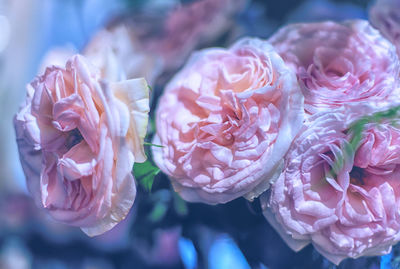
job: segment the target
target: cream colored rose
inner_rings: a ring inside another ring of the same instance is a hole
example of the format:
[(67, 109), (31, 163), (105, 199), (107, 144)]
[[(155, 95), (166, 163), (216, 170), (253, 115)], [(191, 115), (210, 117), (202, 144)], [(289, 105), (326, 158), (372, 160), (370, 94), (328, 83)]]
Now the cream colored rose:
[(112, 81), (117, 81), (121, 79), (129, 79), (139, 77), (144, 77), (148, 82), (152, 86), (155, 80), (162, 71), (163, 63), (160, 57), (145, 51), (141, 44), (132, 30), (128, 27), (122, 24), (121, 24), (109, 29), (102, 29), (92, 38), (84, 50), (84, 55), (96, 66), (101, 70), (102, 76)]

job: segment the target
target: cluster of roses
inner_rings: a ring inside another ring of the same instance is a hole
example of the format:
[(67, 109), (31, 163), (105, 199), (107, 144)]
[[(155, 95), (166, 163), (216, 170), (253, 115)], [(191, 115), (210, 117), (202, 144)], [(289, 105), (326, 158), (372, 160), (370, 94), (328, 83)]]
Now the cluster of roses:
[[(386, 254), (400, 238), (400, 117), (396, 114), (400, 103), (400, 61), (394, 46), (366, 21), (349, 21), (342, 23), (328, 22), (290, 25), (281, 29), (267, 41), (253, 38), (242, 39), (228, 49), (214, 48), (196, 52), (181, 71), (169, 82), (159, 100), (156, 115), (157, 133), (152, 142), (163, 147), (153, 147), (154, 162), (170, 177), (174, 189), (187, 201), (211, 204), (225, 203), (242, 196), (250, 200), (259, 197), (266, 218), (292, 249), (299, 250), (311, 242), (325, 257), (337, 264), (344, 258)], [(149, 91), (144, 79), (125, 80), (111, 53), (94, 66), (82, 56), (73, 56), (64, 68), (51, 66), (28, 86), (26, 102), (14, 119), (21, 160), (27, 179), (29, 189), (38, 205), (47, 209), (55, 220), (81, 227), (88, 235), (98, 235), (110, 229), (125, 217), (134, 202), (136, 190), (131, 170), (134, 162), (143, 162), (146, 158), (143, 147), (149, 109)]]
[(228, 49), (210, 49), (196, 53), (186, 66), (169, 84), (159, 102), (157, 113), (157, 135), (153, 142), (165, 146), (153, 150), (155, 162), (170, 177), (175, 190), (186, 200), (211, 204), (224, 203), (241, 196), (251, 200), (261, 194), (261, 201), (265, 217), (293, 249), (298, 250), (310, 243), (332, 262), (339, 263), (343, 258), (385, 254), (400, 237), (400, 118), (393, 117), (400, 102), (400, 63), (395, 47), (366, 21), (349, 21), (342, 23), (328, 22), (290, 25), (281, 29), (267, 41), (256, 39), (243, 39)]

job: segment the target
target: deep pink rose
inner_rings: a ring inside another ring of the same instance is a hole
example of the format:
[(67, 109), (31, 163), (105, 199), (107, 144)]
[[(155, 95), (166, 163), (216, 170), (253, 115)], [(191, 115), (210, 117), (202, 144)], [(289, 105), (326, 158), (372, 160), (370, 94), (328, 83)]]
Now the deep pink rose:
[(153, 148), (154, 158), (157, 164), (170, 178), (175, 189), (185, 200), (212, 204), (225, 203), (241, 196), (252, 199), (268, 188), (270, 180), (279, 175), (283, 157), (302, 124), (303, 118), (303, 99), (294, 74), (289, 70), (269, 43), (257, 39), (243, 39), (235, 44), (229, 49), (212, 48), (195, 53), (186, 65), (167, 86), (159, 102), (156, 114), (157, 134), (153, 142), (165, 147)]
[(375, 4), (371, 8), (369, 13), (371, 24), (376, 28), (388, 39), (395, 45), (397, 49), (398, 55), (400, 55), (400, 1), (396, 0), (377, 0)]
[(134, 161), (141, 162), (146, 159), (143, 148), (143, 141), (146, 131), (149, 106), (148, 101), (148, 87), (143, 79), (129, 80), (110, 83), (99, 78), (98, 73), (82, 56), (73, 56), (67, 63), (65, 68), (54, 66), (47, 68), (44, 74), (36, 78), (27, 88), (27, 98), (14, 120), (21, 161), (26, 176), (28, 188), (37, 204), (47, 210), (55, 220), (68, 224), (81, 227), (84, 232), (91, 236), (100, 234), (110, 229), (125, 217), (134, 202), (136, 191), (134, 179), (131, 173)]
[[(342, 23), (330, 22), (299, 24), (294, 24), (284, 27), (271, 37), (269, 41), (274, 45), (277, 51), (285, 61), (296, 73), (305, 98), (305, 110), (309, 115), (324, 110), (329, 110), (340, 107), (344, 104), (357, 104), (361, 102), (367, 102), (375, 111), (382, 110), (395, 102), (399, 102), (399, 79), (400, 62), (397, 56), (395, 48), (389, 41), (382, 37), (378, 31), (371, 27), (367, 21), (355, 20)], [(361, 110), (360, 115), (365, 114)]]
[(363, 256), (381, 255), (389, 253), (392, 245), (400, 240), (400, 138), (399, 119), (394, 124), (390, 121), (379, 123), (370, 123), (365, 126), (359, 147), (355, 154), (344, 154), (345, 145), (350, 142), (350, 134), (345, 132), (347, 120), (342, 113), (329, 113), (313, 119), (313, 123), (308, 125), (293, 143), (286, 158), (284, 171), (276, 182), (271, 186), (270, 194), (263, 194), (261, 201), (266, 218), (292, 249), (298, 251), (311, 242), (322, 255), (337, 264), (347, 257), (355, 258)]

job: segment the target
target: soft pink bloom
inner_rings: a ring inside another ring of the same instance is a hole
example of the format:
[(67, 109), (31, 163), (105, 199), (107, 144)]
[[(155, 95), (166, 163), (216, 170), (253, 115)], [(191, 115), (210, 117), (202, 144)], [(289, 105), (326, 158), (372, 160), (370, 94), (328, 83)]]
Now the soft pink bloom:
[[(95, 66), (98, 62), (107, 69), (108, 61), (108, 48), (112, 50), (117, 57), (119, 64), (126, 71), (128, 79), (132, 70), (136, 74), (140, 71), (151, 86), (157, 78), (157, 83), (161, 84), (180, 68), (193, 50), (203, 47), (207, 47), (224, 37), (224, 39), (236, 39), (241, 29), (238, 29), (235, 18), (244, 8), (249, 0), (197, 0), (184, 3), (180, 1), (168, 1), (156, 6), (149, 1), (145, 1), (142, 10), (126, 16), (120, 16), (111, 21), (107, 27), (96, 33), (84, 50), (84, 55), (90, 58), (95, 57)], [(160, 72), (163, 75), (160, 79)], [(107, 57), (99, 57), (101, 55)]]
[(154, 142), (165, 147), (153, 148), (154, 158), (157, 164), (170, 178), (175, 189), (185, 200), (212, 204), (225, 203), (241, 196), (252, 199), (268, 188), (270, 180), (279, 175), (283, 157), (302, 124), (303, 118), (303, 99), (294, 74), (289, 70), (269, 43), (257, 39), (243, 39), (235, 44), (229, 49), (212, 48), (195, 53), (186, 65), (167, 86), (163, 95), (159, 101), (156, 118), (157, 132)]
[(370, 20), (372, 25), (376, 28), (388, 39), (395, 45), (397, 49), (398, 55), (400, 55), (400, 0), (377, 0), (375, 4), (371, 8), (369, 12)]
[[(270, 193), (263, 194), (261, 201), (265, 216), (291, 248), (297, 251), (310, 243), (323, 255), (336, 264), (348, 257), (355, 258), (363, 256), (381, 255), (389, 253), (392, 245), (400, 240), (400, 137), (399, 120), (393, 126), (391, 121), (380, 123), (370, 123), (365, 126), (359, 148), (355, 153), (345, 155), (343, 150), (350, 140), (350, 134), (345, 133), (347, 120), (342, 112), (315, 116), (312, 123), (307, 125), (293, 143), (286, 158), (284, 171), (276, 182), (271, 186)], [(343, 165), (333, 169), (343, 159)]]
[(168, 68), (177, 68), (184, 62), (192, 51), (200, 45), (204, 46), (225, 34), (236, 25), (234, 18), (244, 7), (248, 1), (246, 0), (200, 0), (181, 6), (170, 12), (165, 20), (163, 31), (160, 35), (160, 39), (153, 40), (151, 47), (154, 51), (160, 53), (164, 58)]
[[(382, 37), (378, 31), (371, 27), (367, 21), (355, 20), (342, 23), (329, 22), (288, 25), (280, 30), (274, 35), (269, 40), (284, 60), (297, 74), (305, 99), (305, 110), (309, 115), (324, 110), (329, 110), (340, 107), (346, 104), (357, 104), (361, 102), (369, 103), (375, 111), (380, 110), (399, 101), (399, 79), (400, 62), (397, 56), (395, 48), (389, 41)], [(361, 116), (364, 111), (360, 111)]]
[(51, 49), (47, 52), (46, 53), (42, 59), (39, 67), (38, 74), (42, 75), (46, 70), (48, 66), (57, 66), (61, 68), (65, 66), (65, 64), (73, 55), (77, 54), (77, 50), (71, 45), (66, 45), (68, 46), (56, 47), (55, 47)]
[(146, 159), (143, 147), (143, 142), (146, 131), (149, 106), (148, 88), (144, 79), (137, 79), (111, 83), (100, 79), (98, 71), (81, 56), (74, 56), (69, 60), (64, 68), (54, 66), (47, 68), (44, 74), (36, 78), (27, 88), (27, 97), (14, 121), (22, 166), (26, 175), (28, 188), (37, 204), (47, 210), (54, 219), (67, 224), (81, 227), (84, 232), (91, 236), (100, 234), (110, 229), (125, 217), (132, 205), (136, 194), (135, 182), (131, 172), (134, 161), (141, 162)]
[(140, 77), (144, 77), (149, 84), (153, 85), (156, 79), (161, 72), (163, 67), (163, 63), (160, 56), (147, 51), (145, 42), (142, 43), (133, 30), (129, 27), (121, 23), (107, 29), (103, 29), (96, 33), (84, 49), (84, 54), (91, 62), (94, 65), (100, 69), (102, 76), (112, 81), (124, 79), (130, 79)]

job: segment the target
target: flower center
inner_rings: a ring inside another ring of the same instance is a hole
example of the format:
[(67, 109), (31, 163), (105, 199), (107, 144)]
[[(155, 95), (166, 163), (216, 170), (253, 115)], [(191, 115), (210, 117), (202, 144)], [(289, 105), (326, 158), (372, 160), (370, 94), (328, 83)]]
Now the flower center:
[(358, 185), (364, 185), (364, 180), (363, 182), (364, 174), (364, 169), (360, 168), (356, 166), (354, 166), (351, 171), (350, 174), (350, 180), (351, 184)]
[(72, 130), (68, 133), (66, 140), (65, 145), (66, 146), (68, 150), (79, 143), (83, 140), (83, 136), (82, 135), (78, 129), (79, 128), (76, 128)]
[(339, 77), (339, 78), (344, 76), (346, 74), (341, 70), (340, 70), (333, 68), (330, 67), (325, 70), (326, 75), (332, 77)]

